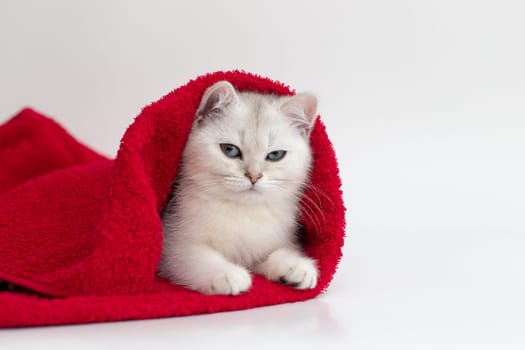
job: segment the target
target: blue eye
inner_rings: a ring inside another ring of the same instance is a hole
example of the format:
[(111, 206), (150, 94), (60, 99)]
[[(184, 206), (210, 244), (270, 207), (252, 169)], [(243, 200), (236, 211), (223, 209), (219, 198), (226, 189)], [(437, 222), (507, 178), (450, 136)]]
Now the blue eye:
[(274, 151), (267, 154), (266, 160), (272, 161), (274, 162), (283, 159), (287, 152), (283, 150), (276, 150), (278, 151)]
[(242, 154), (239, 148), (236, 146), (232, 144), (220, 144), (221, 149), (222, 151), (227, 157), (232, 158), (242, 158)]

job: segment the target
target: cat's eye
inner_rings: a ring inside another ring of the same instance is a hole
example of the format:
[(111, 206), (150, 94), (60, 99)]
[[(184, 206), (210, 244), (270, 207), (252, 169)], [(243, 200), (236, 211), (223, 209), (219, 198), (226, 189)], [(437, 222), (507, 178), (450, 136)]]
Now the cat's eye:
[(282, 150), (277, 150), (267, 154), (266, 160), (273, 161), (278, 161), (282, 159), (283, 159), (286, 154), (286, 151)]
[(232, 144), (222, 143), (224, 144), (220, 144), (220, 145), (222, 151), (227, 157), (232, 158), (242, 158), (242, 154), (239, 148), (236, 146)]

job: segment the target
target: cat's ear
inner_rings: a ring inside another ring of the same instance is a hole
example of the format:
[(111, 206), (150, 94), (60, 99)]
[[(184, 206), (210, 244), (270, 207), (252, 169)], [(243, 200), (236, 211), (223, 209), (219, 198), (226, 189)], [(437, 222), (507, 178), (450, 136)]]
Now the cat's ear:
[(228, 81), (219, 81), (206, 90), (202, 98), (196, 114), (196, 119), (198, 123), (209, 117), (218, 116), (222, 114), (230, 105), (238, 103), (239, 99), (235, 89)]
[(306, 93), (300, 93), (286, 99), (280, 107), (280, 110), (287, 116), (292, 119), (292, 123), (307, 137), (309, 137), (317, 118), (317, 99), (314, 95)]

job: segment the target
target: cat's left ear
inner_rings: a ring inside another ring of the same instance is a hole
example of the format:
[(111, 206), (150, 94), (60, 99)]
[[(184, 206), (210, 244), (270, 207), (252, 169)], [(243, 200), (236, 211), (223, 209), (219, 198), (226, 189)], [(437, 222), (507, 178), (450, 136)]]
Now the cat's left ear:
[(283, 103), (280, 108), (284, 114), (292, 119), (292, 123), (300, 129), (304, 136), (309, 137), (317, 118), (317, 99), (314, 95), (307, 93), (300, 93), (286, 99)]

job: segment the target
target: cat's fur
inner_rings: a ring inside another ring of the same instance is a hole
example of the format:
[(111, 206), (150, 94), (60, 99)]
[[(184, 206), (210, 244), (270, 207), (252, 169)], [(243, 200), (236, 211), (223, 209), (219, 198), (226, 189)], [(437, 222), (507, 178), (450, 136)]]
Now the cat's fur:
[[(236, 91), (230, 83), (222, 80), (207, 89), (198, 108), (194, 124), (184, 151), (181, 169), (176, 182), (174, 197), (163, 214), (163, 252), (159, 267), (159, 274), (175, 283), (206, 294), (238, 294), (249, 289), (251, 285), (250, 271), (261, 274), (272, 280), (290, 284), (300, 289), (314, 288), (317, 282), (318, 272), (315, 262), (303, 254), (296, 236), (300, 197), (307, 181), (312, 159), (308, 138), (316, 118), (317, 99), (308, 93), (285, 97)], [(220, 144), (235, 144), (242, 153), (242, 157), (230, 158), (221, 149)], [(274, 162), (267, 159), (268, 153), (279, 150), (287, 151), (283, 159)]]

